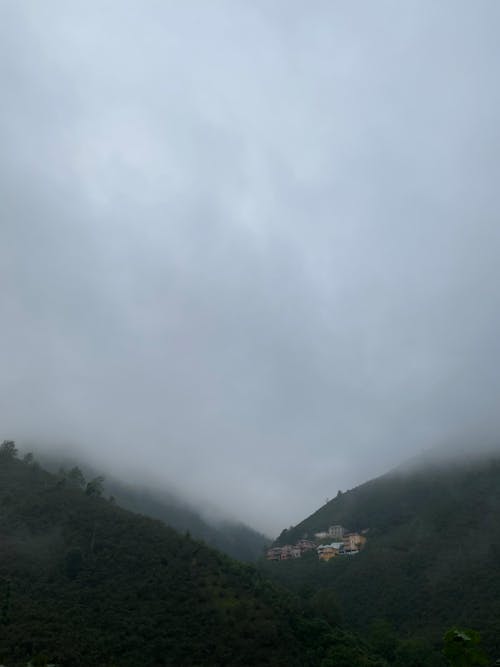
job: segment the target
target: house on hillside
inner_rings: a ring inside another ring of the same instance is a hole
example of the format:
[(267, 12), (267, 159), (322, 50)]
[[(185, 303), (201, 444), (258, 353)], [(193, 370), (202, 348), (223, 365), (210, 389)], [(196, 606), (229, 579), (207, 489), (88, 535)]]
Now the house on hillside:
[(329, 527), (328, 532), (328, 536), (336, 540), (340, 539), (341, 541), (345, 533), (343, 526), (339, 525), (333, 525)]
[(281, 560), (287, 560), (292, 558), (292, 545), (284, 545), (281, 550)]
[(280, 560), (288, 560), (298, 558), (300, 558), (302, 554), (301, 550), (298, 545), (284, 545), (281, 550)]
[(347, 552), (357, 552), (363, 547), (366, 542), (366, 537), (356, 532), (351, 533), (346, 533), (343, 538), (344, 550)]
[(277, 561), (281, 560), (282, 547), (272, 547), (267, 550), (266, 556), (267, 560)]
[(328, 561), (333, 558), (339, 555), (343, 552), (344, 546), (343, 542), (332, 542), (331, 544), (319, 545), (316, 550), (317, 551), (319, 560)]
[(301, 554), (302, 554), (307, 551), (313, 550), (317, 547), (316, 546), (315, 542), (306, 539), (303, 539), (299, 540), (296, 546), (300, 549)]

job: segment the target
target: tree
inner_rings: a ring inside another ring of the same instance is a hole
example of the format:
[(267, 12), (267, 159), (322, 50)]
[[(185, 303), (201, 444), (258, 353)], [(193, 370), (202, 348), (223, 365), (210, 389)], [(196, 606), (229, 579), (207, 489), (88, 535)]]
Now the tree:
[(489, 660), (479, 646), (481, 639), (480, 634), (476, 631), (467, 629), (452, 628), (446, 632), (444, 639), (444, 646), (443, 653), (451, 667), (472, 667), (478, 665), (485, 665), (489, 664)]
[(83, 556), (82, 552), (80, 548), (71, 548), (67, 553), (65, 559), (66, 573), (69, 579), (75, 579), (80, 571), (82, 567), (83, 563)]
[(318, 615), (324, 618), (332, 628), (341, 624), (341, 610), (337, 600), (335, 592), (332, 589), (324, 588), (313, 594), (310, 600), (311, 607), (316, 613)]
[(86, 483), (85, 477), (79, 467), (75, 466), (67, 473), (67, 478), (73, 483), (82, 488), (85, 487)]
[(101, 496), (103, 492), (103, 488), (104, 478), (103, 476), (99, 476), (87, 483), (85, 492), (87, 496)]
[(4, 440), (0, 446), (0, 457), (6, 459), (12, 459), (17, 457), (18, 451), (15, 445), (15, 442), (10, 440)]
[(432, 646), (422, 640), (413, 638), (406, 638), (398, 640), (395, 652), (395, 661), (391, 664), (395, 667), (423, 667), (431, 667), (435, 665), (443, 666), (443, 662), (442, 657), (439, 653), (434, 651)]
[(32, 452), (27, 452), (23, 458), (23, 462), (27, 464), (28, 465), (32, 465), (34, 462), (34, 456)]
[(0, 623), (3, 625), (8, 625), (10, 622), (10, 614), (9, 616), (10, 608), (10, 600), (11, 594), (10, 585), (10, 581), (2, 581), (2, 588), (5, 590), (2, 590), (2, 604), (0, 618)]
[(385, 619), (379, 619), (374, 620), (371, 625), (368, 639), (369, 639), (370, 644), (377, 654), (392, 662), (394, 660), (394, 656), (397, 643), (397, 636), (389, 622)]

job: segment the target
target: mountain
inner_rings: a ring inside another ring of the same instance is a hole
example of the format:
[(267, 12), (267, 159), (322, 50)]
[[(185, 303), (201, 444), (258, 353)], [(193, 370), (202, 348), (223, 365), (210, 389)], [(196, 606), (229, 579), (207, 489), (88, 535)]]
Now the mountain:
[(210, 522), (205, 519), (190, 505), (173, 494), (166, 491), (159, 491), (138, 485), (133, 486), (106, 477), (106, 490), (115, 498), (117, 503), (121, 506), (134, 512), (158, 519), (181, 532), (188, 532), (193, 537), (200, 540), (236, 559), (247, 562), (254, 562), (262, 556), (264, 549), (272, 542), (269, 538), (243, 523), (222, 519)]
[[(128, 483), (118, 480), (111, 474), (104, 472), (106, 493), (114, 497), (119, 505), (130, 510), (162, 521), (171, 527), (183, 533), (188, 533), (193, 537), (201, 540), (232, 557), (245, 562), (254, 562), (262, 555), (264, 550), (270, 543), (271, 539), (248, 526), (240, 522), (223, 519), (208, 521), (192, 505), (175, 494), (165, 489), (160, 490), (139, 482), (135, 484)], [(68, 469), (78, 465), (87, 478), (101, 474), (92, 466), (68, 457), (62, 458), (58, 454), (36, 453), (46, 468), (55, 472), (61, 468)]]
[(401, 636), (418, 636), (437, 643), (447, 628), (455, 624), (480, 630), (486, 645), (495, 656), (500, 655), (500, 454), (493, 454), (461, 460), (443, 458), (424, 465), (417, 462), (373, 480), (338, 496), (293, 528), (282, 532), (276, 544), (295, 543), (299, 538), (310, 537), (334, 524), (340, 524), (350, 531), (366, 531), (367, 542), (363, 550), (355, 556), (334, 558), (328, 562), (318, 562), (316, 556), (299, 560), (262, 564), (263, 572), (295, 591), (331, 589), (335, 592), (347, 626), (367, 633), (375, 619), (382, 619)]
[(44, 471), (31, 457), (18, 460), (13, 442), (0, 445), (0, 662), (11, 667), (24, 666), (31, 658), (36, 665), (46, 665), (50, 660), (61, 667), (125, 667), (138, 665), (192, 667), (199, 665), (348, 666), (381, 666), (385, 663), (369, 656), (368, 648), (353, 636), (332, 625), (260, 575), (254, 567), (236, 561), (152, 519), (129, 512), (101, 496), (101, 480), (95, 479), (85, 485), (77, 475), (62, 477)]

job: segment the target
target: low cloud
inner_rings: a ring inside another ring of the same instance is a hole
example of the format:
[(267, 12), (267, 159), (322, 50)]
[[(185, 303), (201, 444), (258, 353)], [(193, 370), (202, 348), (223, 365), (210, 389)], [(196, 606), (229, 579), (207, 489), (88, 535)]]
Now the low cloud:
[(323, 3), (308, 9), (298, 3), (187, 3), (182, 6), (153, 2), (1, 3), (0, 23), (2, 105), (0, 111), (0, 305), (2, 316), (0, 415), (4, 435), (30, 447), (33, 442), (83, 451), (102, 467), (177, 489), (199, 504), (206, 502), (272, 533), (300, 519), (330, 497), (436, 444), (479, 432), (496, 442), (499, 398), (499, 160), (498, 3), (428, 2)]

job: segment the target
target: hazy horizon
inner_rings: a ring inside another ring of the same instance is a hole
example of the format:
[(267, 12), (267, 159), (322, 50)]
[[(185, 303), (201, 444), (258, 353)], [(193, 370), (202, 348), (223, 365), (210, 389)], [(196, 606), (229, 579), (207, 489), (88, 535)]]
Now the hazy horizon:
[(80, 453), (125, 479), (149, 480), (272, 535), (316, 510), (325, 499), (378, 475), (437, 445), (461, 448), (499, 440), (500, 276), (500, 89), (498, 85), (500, 4), (494, 0), (339, 2), (200, 2), (20, 2), (7, 0), (0, 5), (0, 139), (0, 310), (3, 322), (0, 355), (0, 438), (14, 439), (24, 449), (53, 446)]

